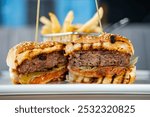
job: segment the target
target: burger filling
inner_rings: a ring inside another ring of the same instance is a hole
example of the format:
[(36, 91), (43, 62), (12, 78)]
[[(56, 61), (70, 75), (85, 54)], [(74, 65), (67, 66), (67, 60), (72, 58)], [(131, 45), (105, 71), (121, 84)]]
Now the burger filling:
[(20, 66), (19, 65), (17, 69), (18, 73), (22, 74), (26, 74), (36, 72), (45, 72), (53, 69), (54, 68), (61, 67), (59, 66), (64, 66), (66, 63), (67, 61), (65, 56), (64, 58), (63, 51), (57, 51), (59, 52), (55, 52), (47, 54), (41, 54), (35, 57), (30, 60), (25, 60)]
[(81, 68), (89, 69), (88, 68), (92, 69), (91, 68), (103, 67), (110, 66), (118, 66), (123, 67), (128, 66), (130, 62), (130, 58), (131, 56), (129, 54), (125, 53), (118, 52), (116, 51), (100, 50), (91, 50), (89, 51), (77, 51), (72, 54), (69, 59), (70, 59), (69, 64), (69, 66), (78, 68), (82, 69)]

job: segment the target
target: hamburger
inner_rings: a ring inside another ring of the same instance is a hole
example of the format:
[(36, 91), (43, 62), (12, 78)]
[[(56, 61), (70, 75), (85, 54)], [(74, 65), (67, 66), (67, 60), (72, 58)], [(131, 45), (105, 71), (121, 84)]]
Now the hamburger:
[(43, 84), (51, 82), (64, 80), (67, 69), (66, 65), (67, 61), (66, 57), (64, 55), (64, 50), (63, 52), (64, 46), (64, 45), (59, 43), (53, 42), (47, 42), (49, 41), (41, 43), (31, 42), (24, 42), (19, 44), (15, 46), (9, 50), (6, 62), (9, 67), (10, 75), (11, 78), (13, 83), (16, 84)]
[(97, 36), (90, 36), (86, 35), (86, 36), (83, 35), (79, 36), (71, 42), (67, 44), (65, 48), (66, 56), (69, 56), (69, 61), (68, 66), (69, 74), (67, 78), (68, 82), (81, 83), (88, 83), (109, 84), (130, 84), (134, 83), (136, 75), (135, 72), (136, 69), (134, 61), (131, 65), (131, 58), (134, 54), (134, 49), (132, 43), (126, 38), (122, 36), (113, 34), (105, 33), (101, 35), (96, 37)]

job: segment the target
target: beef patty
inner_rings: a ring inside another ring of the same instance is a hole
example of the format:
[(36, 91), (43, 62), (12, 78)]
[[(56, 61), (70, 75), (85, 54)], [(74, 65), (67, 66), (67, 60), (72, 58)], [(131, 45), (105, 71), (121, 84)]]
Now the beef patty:
[(62, 51), (58, 51), (60, 52), (55, 52), (48, 54), (41, 54), (37, 56), (31, 60), (25, 60), (19, 67), (18, 65), (17, 71), (22, 74), (30, 73), (35, 72), (40, 72), (47, 71), (53, 68), (54, 67), (59, 67), (56, 65), (61, 65), (59, 64), (65, 65), (67, 61), (66, 58), (66, 56), (65, 58)]
[(125, 53), (121, 53), (116, 51), (98, 50), (91, 50), (89, 51), (77, 51), (72, 54), (69, 59), (69, 64), (70, 66), (79, 67), (91, 67), (89, 68), (93, 67), (106, 66), (126, 66), (128, 65), (130, 61), (130, 57), (131, 57), (130, 55)]

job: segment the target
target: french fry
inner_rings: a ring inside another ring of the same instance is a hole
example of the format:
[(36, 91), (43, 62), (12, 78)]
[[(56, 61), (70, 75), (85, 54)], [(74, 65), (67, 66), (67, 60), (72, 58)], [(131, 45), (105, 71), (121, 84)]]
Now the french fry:
[(96, 27), (91, 31), (94, 32), (98, 32), (96, 33), (102, 32), (102, 29), (98, 26)]
[[(58, 20), (58, 19), (55, 14), (51, 13), (49, 13), (50, 19), (52, 20), (50, 20), (47, 18), (43, 16), (40, 19), (41, 23), (45, 24), (44, 25), (42, 28), (42, 29), (41, 33), (44, 34), (58, 33), (63, 32), (76, 32), (74, 31), (80, 32), (84, 32), (88, 33), (95, 32), (102, 32), (102, 28), (98, 26), (99, 16), (98, 17), (98, 12), (96, 13), (95, 14), (89, 21), (84, 24), (72, 24), (74, 18), (74, 14), (73, 11), (69, 11), (64, 21), (63, 27), (62, 28)], [(101, 20), (103, 16), (103, 9), (101, 6), (98, 11), (99, 11), (100, 17)]]
[(44, 16), (43, 15), (40, 19), (40, 22), (44, 24), (45, 25), (51, 26), (51, 21), (47, 18)]
[(87, 33), (95, 32), (95, 27), (96, 29), (97, 25), (92, 25), (91, 27), (86, 29), (86, 30), (83, 31)]
[(55, 14), (51, 13), (49, 13), (50, 19), (51, 17), (52, 27), (52, 33), (59, 33), (61, 30), (61, 26), (58, 20), (58, 19)]
[(71, 32), (72, 30), (73, 32), (79, 29), (80, 27), (81, 29), (82, 24), (77, 24), (73, 25), (73, 24), (69, 27), (71, 28)]
[(74, 15), (73, 11), (69, 11), (64, 21), (63, 25), (62, 32), (68, 32), (72, 31), (72, 29), (71, 25), (73, 21), (74, 17)]
[(46, 34), (50, 34), (51, 33), (51, 29), (48, 25), (44, 25), (42, 28), (41, 33), (42, 35)]
[[(90, 29), (93, 25), (97, 25), (99, 19), (98, 14), (97, 12), (92, 18), (93, 19), (91, 19), (87, 22), (80, 28), (76, 31), (81, 32), (83, 32), (88, 29)], [(101, 6), (99, 10), (100, 18), (104, 17), (103, 16), (103, 8)]]

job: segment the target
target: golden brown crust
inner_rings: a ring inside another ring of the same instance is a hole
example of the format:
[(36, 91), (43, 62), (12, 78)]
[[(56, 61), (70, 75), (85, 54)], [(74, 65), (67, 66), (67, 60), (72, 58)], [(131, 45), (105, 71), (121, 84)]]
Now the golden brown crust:
[(67, 79), (68, 79), (69, 82), (80, 83), (88, 83), (92, 84), (90, 83), (105, 84), (133, 84), (135, 80), (136, 75), (135, 74), (136, 67), (134, 66), (133, 66), (129, 68), (124, 71), (121, 71), (123, 72), (119, 74), (114, 76), (115, 75), (111, 75), (107, 74), (106, 76), (102, 76), (102, 75), (98, 77), (90, 76), (92, 77), (87, 77), (88, 75), (86, 77), (85, 73), (84, 75), (76, 74), (75, 72), (69, 71), (69, 75)]
[(59, 81), (63, 80), (64, 77), (65, 79), (65, 74), (67, 70), (67, 69), (68, 68), (64, 67), (61, 69), (55, 70), (43, 73), (40, 73), (42, 74), (34, 77), (35, 76), (33, 76), (29, 78), (28, 82), (23, 82), (22, 79), (22, 75), (18, 74), (17, 75), (17, 71), (16, 73), (15, 70), (10, 69), (10, 75), (11, 79), (14, 84), (44, 84), (55, 81)]
[[(66, 53), (66, 55), (68, 55), (75, 51), (82, 50), (95, 49), (99, 49), (110, 50), (122, 52), (127, 53), (131, 55), (135, 54), (134, 53), (134, 49), (132, 43), (126, 38), (122, 36), (113, 34), (105, 33), (104, 33), (98, 37), (86, 36), (82, 36), (73, 40), (72, 43), (67, 44), (65, 49)], [(115, 37), (115, 40), (113, 40), (111, 39), (112, 35), (114, 39)]]
[(16, 54), (19, 54), (25, 51), (29, 50), (33, 50), (34, 48), (38, 48), (38, 43), (34, 42), (23, 42), (18, 44), (13, 48), (16, 49)]
[(54, 42), (50, 42), (46, 41), (48, 42), (39, 43), (31, 42), (27, 42), (21, 43), (15, 46), (9, 50), (8, 54), (7, 59), (6, 61), (8, 66), (13, 69), (16, 69), (18, 65), (20, 65), (23, 61), (27, 59), (31, 59), (36, 56), (43, 53), (51, 53), (55, 51), (59, 51), (64, 49), (64, 46), (62, 44)]

